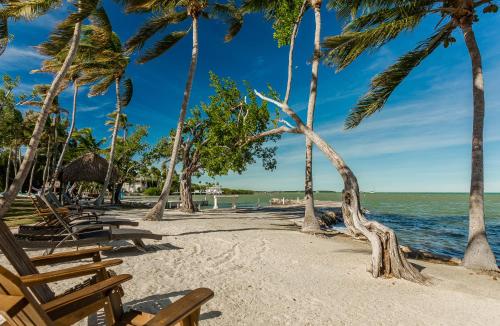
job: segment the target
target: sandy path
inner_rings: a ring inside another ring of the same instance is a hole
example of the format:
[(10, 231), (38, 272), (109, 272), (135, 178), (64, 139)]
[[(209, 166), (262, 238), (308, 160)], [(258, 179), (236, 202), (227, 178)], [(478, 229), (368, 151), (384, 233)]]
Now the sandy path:
[[(214, 290), (216, 297), (203, 307), (201, 325), (500, 325), (500, 280), (495, 280), (490, 276), (476, 274), (461, 268), (418, 261), (424, 274), (432, 278), (432, 285), (423, 286), (399, 280), (374, 279), (366, 271), (370, 251), (366, 244), (340, 236), (325, 238), (298, 233), (293, 221), (301, 214), (292, 209), (287, 212), (271, 211), (224, 211), (187, 215), (170, 211), (166, 220), (159, 222), (140, 221), (141, 227), (167, 236), (161, 241), (148, 241), (152, 250), (145, 254), (132, 249), (118, 249), (106, 256), (124, 258), (124, 264), (114, 269), (119, 273), (130, 273), (135, 278), (124, 285), (126, 306), (153, 312), (195, 287), (208, 287)], [(135, 218), (144, 214), (145, 210), (129, 210), (109, 213)], [(54, 288), (64, 288), (66, 284), (56, 284)], [(5, 258), (0, 256), (0, 262), (4, 263)]]

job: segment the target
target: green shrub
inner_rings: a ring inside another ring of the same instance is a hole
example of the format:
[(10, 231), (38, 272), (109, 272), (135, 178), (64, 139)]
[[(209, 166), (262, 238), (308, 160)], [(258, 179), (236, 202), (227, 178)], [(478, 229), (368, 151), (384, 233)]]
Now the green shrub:
[(161, 189), (156, 187), (152, 187), (144, 190), (143, 194), (149, 196), (157, 196), (161, 194)]

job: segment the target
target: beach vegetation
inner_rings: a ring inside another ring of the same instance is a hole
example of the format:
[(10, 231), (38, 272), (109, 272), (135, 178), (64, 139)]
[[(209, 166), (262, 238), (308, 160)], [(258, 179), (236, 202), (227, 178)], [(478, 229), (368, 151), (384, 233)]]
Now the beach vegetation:
[(210, 177), (225, 175), (231, 172), (240, 174), (259, 159), (266, 170), (273, 170), (277, 163), (275, 158), (276, 146), (264, 145), (268, 141), (275, 141), (279, 140), (279, 135), (273, 135), (251, 139), (278, 123), (279, 116), (271, 116), (266, 103), (260, 103), (249, 84), (245, 82), (245, 91), (243, 92), (239, 89), (237, 83), (228, 78), (221, 78), (210, 72), (210, 79), (213, 95), (209, 96), (209, 103), (202, 103), (191, 110), (191, 116), (186, 121), (182, 141), (180, 155), (182, 163), (182, 169), (180, 175), (180, 190), (182, 209), (188, 212), (192, 212), (197, 210), (192, 198), (192, 177), (204, 174)]

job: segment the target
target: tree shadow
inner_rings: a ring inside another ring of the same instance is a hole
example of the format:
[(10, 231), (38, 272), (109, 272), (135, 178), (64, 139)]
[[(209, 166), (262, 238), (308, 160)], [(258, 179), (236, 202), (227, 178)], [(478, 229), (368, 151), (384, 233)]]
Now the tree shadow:
[[(146, 252), (140, 250), (135, 246), (131, 245), (128, 241), (123, 241), (122, 245), (109, 251), (103, 251), (102, 254), (107, 257), (124, 257), (137, 256), (150, 253), (167, 250), (180, 250), (184, 248), (173, 245), (172, 243), (152, 244), (146, 245)], [(122, 242), (121, 240), (118, 241)]]
[(198, 234), (216, 233), (223, 232), (237, 232), (246, 231), (259, 230), (280, 231), (288, 231), (295, 230), (295, 228), (286, 227), (286, 228), (282, 227), (280, 228), (250, 228), (228, 229), (209, 230), (197, 231), (187, 232), (176, 234), (171, 234), (168, 236), (182, 236)]

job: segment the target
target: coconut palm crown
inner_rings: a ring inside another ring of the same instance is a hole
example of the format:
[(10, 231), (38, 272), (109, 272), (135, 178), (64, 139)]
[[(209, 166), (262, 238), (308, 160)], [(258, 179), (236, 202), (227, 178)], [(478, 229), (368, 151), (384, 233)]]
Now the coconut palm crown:
[[(123, 0), (126, 11), (139, 13), (148, 12), (153, 12), (152, 17), (148, 19), (135, 35), (128, 40), (125, 45), (126, 49), (130, 52), (142, 50), (149, 39), (158, 34), (161, 34), (168, 26), (178, 24), (195, 17), (202, 17), (208, 19), (221, 19), (228, 24), (229, 28), (225, 38), (226, 42), (230, 42), (240, 30), (243, 22), (242, 12), (239, 10), (234, 1), (229, 1), (223, 4), (204, 0)], [(149, 48), (141, 53), (137, 60), (140, 63), (145, 63), (163, 54), (189, 33), (189, 29), (180, 30), (165, 34)]]
[(368, 92), (359, 100), (346, 120), (345, 128), (353, 128), (360, 124), (362, 120), (381, 109), (392, 93), (409, 74), (417, 66), (436, 49), (440, 46), (447, 47), (456, 40), (451, 34), (455, 29), (465, 25), (471, 25), (479, 20), (478, 12), (489, 13), (497, 12), (498, 8), (494, 1), (474, 0), (450, 0), (446, 1), (428, 0), (400, 0), (396, 1), (374, 0), (333, 0), (328, 3), (329, 7), (335, 9), (339, 16), (346, 18), (350, 16), (355, 17), (344, 27), (341, 35), (324, 38), (323, 44), (326, 62), (336, 66), (337, 70), (342, 70), (350, 64), (365, 51), (375, 49), (394, 39), (403, 32), (412, 31), (428, 16), (434, 14), (441, 16), (439, 23), (436, 27), (434, 33), (420, 43), (412, 50), (398, 59), (395, 63), (373, 78)]

